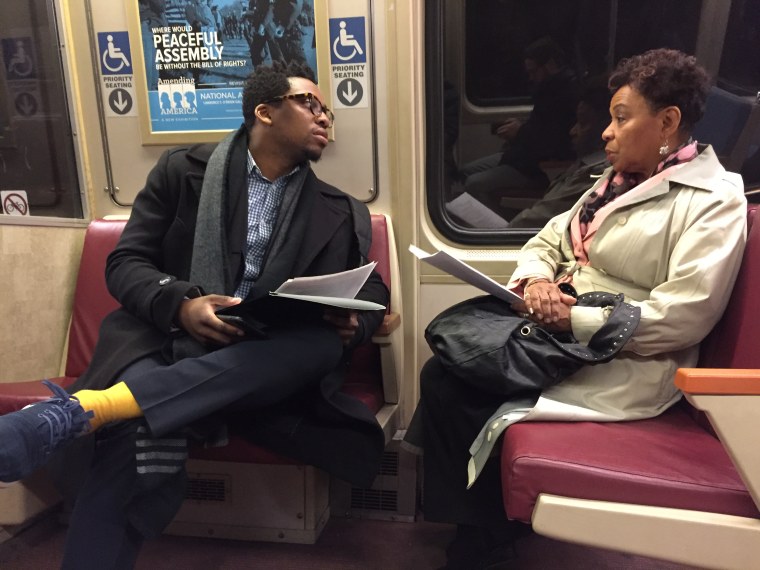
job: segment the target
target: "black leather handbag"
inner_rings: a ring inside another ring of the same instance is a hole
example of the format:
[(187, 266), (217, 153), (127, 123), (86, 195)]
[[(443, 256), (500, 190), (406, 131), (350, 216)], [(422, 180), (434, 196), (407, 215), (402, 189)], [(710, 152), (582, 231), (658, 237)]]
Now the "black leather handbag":
[(579, 370), (582, 366), (608, 362), (620, 351), (636, 329), (640, 318), (640, 308), (624, 302), (622, 294), (592, 292), (577, 296), (577, 306), (609, 307), (610, 311), (607, 321), (593, 336), (587, 346), (578, 342), (571, 333), (550, 333), (535, 323), (518, 315), (507, 303), (492, 296), (481, 296), (466, 300), (443, 311), (426, 328), (425, 337), (428, 344), (450, 374), (483, 391), (504, 396), (512, 396), (522, 392), (544, 389), (557, 383)]

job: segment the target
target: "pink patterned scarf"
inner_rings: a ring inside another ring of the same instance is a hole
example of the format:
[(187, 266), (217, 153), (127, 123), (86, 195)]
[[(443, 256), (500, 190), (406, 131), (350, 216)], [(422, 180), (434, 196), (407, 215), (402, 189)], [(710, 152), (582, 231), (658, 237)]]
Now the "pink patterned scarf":
[[(581, 236), (585, 236), (589, 225), (599, 209), (645, 181), (647, 178), (640, 174), (620, 173), (613, 170), (608, 177), (595, 192), (589, 195), (580, 210), (579, 217)], [(673, 166), (690, 161), (698, 155), (696, 141), (690, 140), (677, 148), (660, 162), (651, 176), (655, 175)]]

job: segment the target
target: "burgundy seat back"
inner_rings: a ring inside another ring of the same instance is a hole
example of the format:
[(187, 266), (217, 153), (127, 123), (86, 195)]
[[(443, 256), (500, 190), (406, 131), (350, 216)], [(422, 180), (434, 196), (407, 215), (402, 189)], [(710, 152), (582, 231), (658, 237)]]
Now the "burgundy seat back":
[[(376, 269), (379, 274), (390, 291), (391, 287), (391, 276), (388, 233), (387, 222), (385, 216), (380, 214), (373, 214), (371, 217), (372, 231), (372, 244), (368, 255), (370, 261), (377, 261)], [(390, 311), (390, 306), (387, 310)]]
[(93, 354), (101, 322), (106, 315), (120, 306), (107, 290), (105, 280), (105, 267), (107, 257), (115, 247), (126, 223), (125, 221), (94, 220), (90, 223), (86, 232), (74, 296), (66, 368), (66, 377), (78, 378), (88, 366)]
[(753, 204), (748, 207), (748, 239), (740, 270), (726, 310), (722, 318), (702, 344), (700, 355), (699, 367), (718, 368), (760, 369), (760, 351), (757, 346), (760, 335), (760, 298), (755, 289), (760, 281), (760, 224), (753, 224), (757, 206)]
[[(375, 413), (384, 405), (385, 401), (383, 390), (379, 347), (374, 344), (368, 343), (356, 348), (351, 360), (343, 389), (347, 393), (359, 399)], [(371, 216), (372, 228), (372, 243), (369, 253), (369, 260), (377, 262), (376, 269), (390, 291), (391, 286), (389, 245), (387, 222), (385, 216), (375, 214)]]

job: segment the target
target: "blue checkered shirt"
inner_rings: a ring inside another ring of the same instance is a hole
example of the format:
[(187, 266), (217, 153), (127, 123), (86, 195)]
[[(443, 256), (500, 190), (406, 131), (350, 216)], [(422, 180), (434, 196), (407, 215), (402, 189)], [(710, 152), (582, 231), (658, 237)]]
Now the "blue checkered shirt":
[(245, 298), (250, 291), (262, 268), (263, 261), (272, 235), (282, 201), (284, 191), (291, 177), (300, 168), (297, 167), (289, 173), (278, 178), (272, 182), (265, 178), (256, 164), (249, 150), (248, 152), (247, 171), (248, 213), (247, 222), (247, 235), (245, 251), (245, 266), (243, 276), (235, 292), (236, 297)]

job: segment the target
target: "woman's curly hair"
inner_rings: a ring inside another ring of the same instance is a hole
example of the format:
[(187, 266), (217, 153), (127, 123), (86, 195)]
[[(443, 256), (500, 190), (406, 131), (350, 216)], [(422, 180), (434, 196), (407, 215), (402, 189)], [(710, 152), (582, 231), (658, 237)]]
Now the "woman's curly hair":
[(640, 55), (621, 60), (609, 79), (608, 86), (613, 93), (622, 87), (627, 85), (639, 92), (655, 112), (669, 106), (677, 106), (681, 112), (680, 130), (685, 133), (690, 133), (693, 127), (703, 116), (710, 83), (710, 79), (706, 71), (697, 63), (696, 58), (677, 50), (661, 48), (648, 51)]
[(301, 77), (316, 82), (312, 69), (305, 64), (294, 61), (285, 64), (276, 60), (271, 66), (259, 66), (249, 75), (244, 84), (242, 107), (245, 127), (250, 130), (255, 122), (255, 108), (260, 104), (287, 93), (290, 88), (288, 77)]

